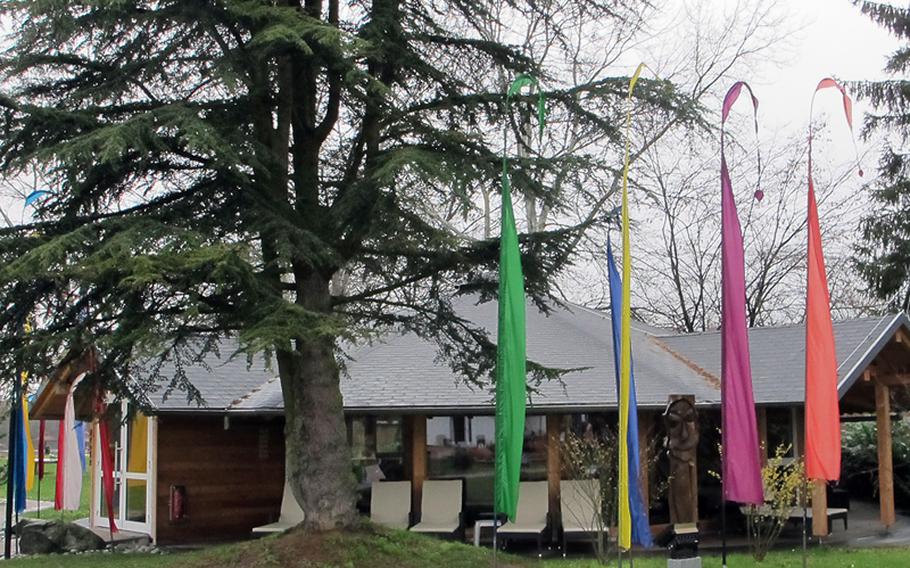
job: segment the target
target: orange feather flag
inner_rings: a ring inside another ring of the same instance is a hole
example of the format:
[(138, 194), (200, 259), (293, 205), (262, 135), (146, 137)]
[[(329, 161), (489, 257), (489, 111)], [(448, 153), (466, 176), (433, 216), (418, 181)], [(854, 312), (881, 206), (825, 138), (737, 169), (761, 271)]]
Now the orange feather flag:
[(839, 480), (841, 464), (841, 443), (836, 353), (830, 306), (830, 301), (812, 173), (812, 140), (811, 111), (817, 91), (835, 86), (841, 93), (847, 123), (852, 132), (852, 103), (844, 88), (831, 78), (825, 78), (819, 83), (813, 95), (810, 113), (808, 169), (808, 211), (807, 216), (808, 236), (806, 326), (805, 413), (805, 457), (806, 477), (812, 479)]

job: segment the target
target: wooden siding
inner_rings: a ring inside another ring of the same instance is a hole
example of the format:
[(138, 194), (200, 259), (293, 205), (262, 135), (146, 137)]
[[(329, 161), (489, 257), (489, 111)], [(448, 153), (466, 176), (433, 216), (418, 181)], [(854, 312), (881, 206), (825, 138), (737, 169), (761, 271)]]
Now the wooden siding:
[[(283, 420), (263, 418), (231, 418), (226, 431), (224, 417), (188, 416), (164, 416), (158, 418), (156, 515), (157, 540), (161, 545), (234, 540), (248, 537), (252, 528), (278, 520), (284, 482), (284, 457)], [(171, 485), (183, 485), (186, 491), (186, 517), (172, 522), (168, 511)]]

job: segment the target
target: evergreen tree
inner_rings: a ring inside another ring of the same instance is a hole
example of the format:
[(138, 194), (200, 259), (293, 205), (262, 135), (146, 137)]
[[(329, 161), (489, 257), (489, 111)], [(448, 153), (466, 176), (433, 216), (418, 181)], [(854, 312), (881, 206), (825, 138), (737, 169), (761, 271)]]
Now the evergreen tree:
[[(51, 194), (37, 203), (35, 223), (0, 230), (0, 299), (3, 303), (0, 375), (13, 378), (16, 358), (40, 376), (64, 354), (95, 345), (102, 359), (92, 381), (135, 402), (156, 380), (193, 395), (184, 377), (157, 377), (139, 386), (124, 379), (137, 358), (168, 358), (190, 366), (228, 334), (239, 338), (241, 353), (253, 360), (274, 360), (284, 393), (288, 476), (311, 529), (329, 529), (354, 520), (353, 482), (339, 387), (338, 345), (397, 325), (438, 342), (441, 354), (470, 381), (488, 380), (496, 348), (486, 336), (452, 313), (452, 294), (470, 289), (488, 299), (495, 295), (498, 240), (469, 240), (438, 211), (443, 204), (472, 210), (478, 187), (498, 187), (502, 128), (510, 124), (514, 140), (537, 97), (519, 97), (515, 113), (505, 109), (503, 78), (526, 72), (547, 76), (512, 46), (480, 39), (471, 30), (490, 16), (481, 0), (380, 0), (346, 3), (335, 0), (92, 0), (5, 0), (0, 15), (13, 23), (12, 44), (2, 60), (0, 174), (9, 177), (36, 166), (52, 181)], [(605, 132), (618, 148), (616, 120), (628, 79), (617, 77), (546, 93), (555, 118)], [(581, 226), (522, 236), (527, 292), (538, 301), (546, 297), (552, 281), (568, 263)], [(514, 163), (513, 188), (542, 197), (557, 212), (565, 197), (538, 182), (557, 170), (563, 177), (605, 166), (590, 156), (548, 159), (535, 139)], [(636, 91), (642, 106), (678, 119), (695, 118), (696, 108), (666, 84), (647, 81)], [(616, 1), (578, 3), (594, 18), (612, 18)], [(558, 13), (544, 19), (553, 38), (560, 37)], [(35, 331), (23, 342), (20, 324), (30, 315)], [(541, 379), (554, 371), (531, 366)], [(547, 4), (529, 3), (528, 9), (547, 10)]]
[(885, 147), (879, 160), (879, 180), (871, 192), (872, 204), (870, 212), (861, 222), (862, 241), (856, 246), (858, 268), (875, 296), (888, 302), (892, 308), (905, 309), (910, 301), (910, 153), (906, 147), (910, 137), (910, 82), (906, 78), (910, 63), (910, 9), (874, 2), (855, 2), (863, 13), (898, 37), (905, 44), (890, 56), (885, 69), (893, 77), (887, 80), (858, 82), (853, 85), (858, 97), (868, 99), (876, 110), (866, 118), (865, 131), (866, 136), (877, 133), (885, 136)]

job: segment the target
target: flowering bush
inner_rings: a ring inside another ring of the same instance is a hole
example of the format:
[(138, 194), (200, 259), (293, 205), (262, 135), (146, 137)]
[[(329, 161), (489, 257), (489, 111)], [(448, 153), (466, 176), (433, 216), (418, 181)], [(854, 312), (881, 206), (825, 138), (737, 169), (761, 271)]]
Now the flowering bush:
[(760, 506), (749, 506), (746, 510), (747, 528), (751, 550), (756, 561), (762, 561), (779, 536), (793, 509), (800, 506), (802, 492), (805, 487), (803, 460), (787, 457), (791, 448), (781, 445), (776, 450), (774, 455), (762, 469), (762, 477), (766, 502)]
[[(852, 498), (877, 498), (878, 482), (878, 462), (877, 429), (875, 422), (844, 423), (842, 428), (843, 438), (843, 474)], [(892, 454), (896, 502), (899, 507), (910, 507), (910, 424), (902, 420), (892, 422)]]

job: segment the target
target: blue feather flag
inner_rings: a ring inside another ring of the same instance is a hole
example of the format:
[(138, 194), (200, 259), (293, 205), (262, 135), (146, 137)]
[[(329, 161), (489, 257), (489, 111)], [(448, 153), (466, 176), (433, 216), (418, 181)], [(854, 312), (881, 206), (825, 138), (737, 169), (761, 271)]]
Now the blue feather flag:
[[(646, 547), (653, 546), (648, 515), (641, 490), (639, 473), (640, 469), (638, 431), (637, 403), (634, 376), (634, 371), (631, 372), (629, 389), (630, 393), (627, 437), (629, 477), (629, 505), (631, 517), (631, 537), (634, 544)], [(610, 291), (610, 306), (616, 379), (618, 393), (620, 389), (621, 372), (620, 367), (621, 332), (620, 309), (622, 294), (622, 279), (616, 267), (611, 244), (608, 239), (607, 255)]]

